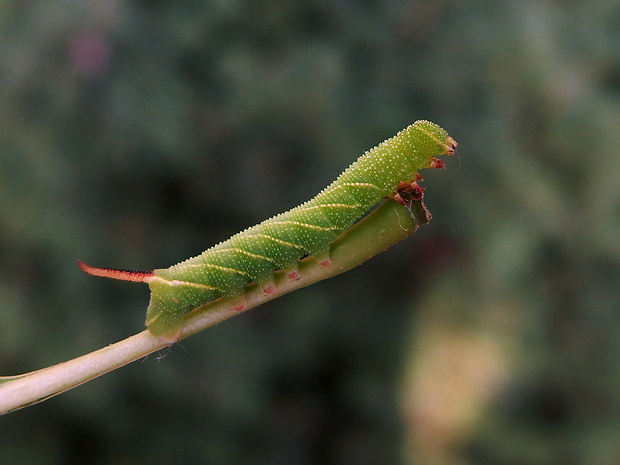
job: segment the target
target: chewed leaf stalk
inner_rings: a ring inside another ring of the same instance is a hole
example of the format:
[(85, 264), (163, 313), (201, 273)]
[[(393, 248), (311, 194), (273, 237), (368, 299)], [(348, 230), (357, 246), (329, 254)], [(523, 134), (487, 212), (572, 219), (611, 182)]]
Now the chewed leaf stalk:
[(239, 311), (244, 308), (242, 297), (246, 286), (253, 282), (259, 283), (267, 294), (274, 291), (273, 275), (276, 270), (289, 269), (287, 275), (291, 279), (298, 279), (297, 262), (304, 256), (316, 256), (322, 266), (329, 266), (329, 248), (334, 240), (384, 197), (392, 197), (403, 203), (421, 193), (417, 184), (419, 168), (443, 168), (443, 162), (435, 157), (444, 154), (453, 155), (457, 144), (442, 128), (428, 121), (417, 121), (394, 136), (368, 151), (342, 173), (336, 180), (307, 202), (245, 230), (214, 246), (197, 256), (165, 269), (156, 269), (151, 272), (140, 272), (92, 267), (79, 262), (80, 267), (89, 274), (125, 280), (148, 283), (151, 293), (145, 324), (153, 335), (172, 341), (178, 338), (178, 329), (187, 313), (217, 298), (241, 297), (230, 310)]

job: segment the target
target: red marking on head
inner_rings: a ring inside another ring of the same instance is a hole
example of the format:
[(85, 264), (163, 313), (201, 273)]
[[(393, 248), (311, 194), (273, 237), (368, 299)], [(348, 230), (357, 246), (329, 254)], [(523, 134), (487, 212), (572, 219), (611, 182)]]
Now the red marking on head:
[(300, 273), (297, 271), (292, 271), (287, 274), (287, 276), (289, 279), (290, 280), (295, 281), (300, 279), (301, 277)]
[(448, 155), (452, 155), (456, 152), (455, 151), (458, 146), (458, 144), (452, 137), (448, 137), (445, 144), (443, 153)]
[(445, 164), (444, 161), (434, 157), (432, 157), (429, 162), (429, 167), (435, 169), (441, 169), (445, 168)]
[(230, 307), (231, 310), (236, 312), (240, 312), (244, 310), (246, 308), (247, 304), (245, 303), (242, 304), (237, 306)]
[(330, 259), (324, 259), (319, 262), (319, 265), (324, 268), (325, 267), (329, 266), (332, 262)]
[(275, 286), (271, 285), (264, 287), (263, 290), (263, 294), (267, 296), (273, 294), (275, 291)]
[(148, 283), (155, 274), (151, 271), (147, 272), (139, 271), (125, 270), (110, 268), (101, 268), (88, 265), (77, 259), (77, 266), (85, 272), (91, 275), (126, 281)]

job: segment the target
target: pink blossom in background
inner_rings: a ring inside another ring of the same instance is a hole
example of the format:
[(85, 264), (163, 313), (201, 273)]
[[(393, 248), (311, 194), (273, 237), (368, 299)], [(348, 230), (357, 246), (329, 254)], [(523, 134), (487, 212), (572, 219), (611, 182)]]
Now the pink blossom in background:
[(110, 60), (110, 48), (103, 38), (98, 36), (78, 36), (71, 41), (69, 47), (69, 56), (71, 67), (78, 73), (87, 77), (92, 77), (103, 74), (107, 70)]

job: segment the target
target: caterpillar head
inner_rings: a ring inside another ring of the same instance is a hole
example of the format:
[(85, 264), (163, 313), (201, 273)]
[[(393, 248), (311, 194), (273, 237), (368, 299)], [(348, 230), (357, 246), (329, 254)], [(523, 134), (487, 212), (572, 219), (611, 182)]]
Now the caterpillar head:
[(448, 136), (445, 141), (442, 154), (451, 155), (449, 156), (454, 155), (455, 152), (458, 145), (458, 144), (452, 137)]
[(447, 133), (443, 128), (431, 122), (424, 120), (419, 120), (404, 130), (409, 132), (409, 139), (413, 144), (417, 152), (433, 156), (444, 155), (454, 155), (457, 145), (456, 141), (451, 137)]

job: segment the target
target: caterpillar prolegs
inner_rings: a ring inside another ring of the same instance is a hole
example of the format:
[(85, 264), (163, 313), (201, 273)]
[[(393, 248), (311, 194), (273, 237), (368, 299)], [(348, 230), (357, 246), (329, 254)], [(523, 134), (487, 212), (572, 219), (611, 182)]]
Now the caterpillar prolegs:
[(273, 292), (273, 275), (276, 270), (291, 268), (290, 279), (295, 279), (295, 264), (307, 255), (320, 256), (324, 267), (329, 265), (328, 251), (333, 241), (384, 197), (391, 197), (403, 204), (423, 191), (416, 183), (419, 176), (416, 171), (425, 168), (443, 168), (443, 162), (434, 157), (443, 154), (453, 155), (457, 144), (444, 129), (428, 121), (420, 120), (368, 151), (352, 164), (333, 182), (312, 199), (294, 208), (251, 227), (214, 246), (197, 256), (165, 269), (156, 269), (150, 272), (141, 272), (92, 267), (78, 261), (80, 268), (89, 274), (123, 280), (148, 283), (151, 295), (146, 317), (146, 325), (153, 335), (174, 341), (185, 315), (194, 309), (215, 299), (242, 296), (247, 285), (253, 282), (261, 284), (266, 293)]

